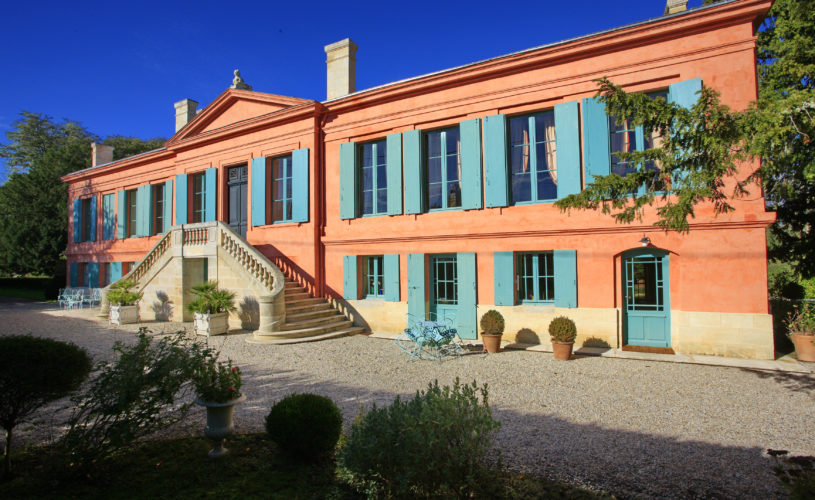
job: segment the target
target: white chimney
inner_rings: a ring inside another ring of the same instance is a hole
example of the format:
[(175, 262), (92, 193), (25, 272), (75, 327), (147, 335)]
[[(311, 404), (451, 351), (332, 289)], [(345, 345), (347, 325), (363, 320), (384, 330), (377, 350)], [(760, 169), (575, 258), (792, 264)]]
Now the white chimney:
[(667, 0), (665, 12), (666, 15), (684, 11), (688, 10), (687, 9), (687, 0)]
[(180, 130), (196, 116), (196, 108), (199, 102), (189, 99), (185, 99), (175, 103), (173, 103), (176, 111), (175, 120), (175, 133)]
[(349, 37), (338, 42), (325, 46), (325, 50), (327, 57), (327, 99), (332, 99), (344, 96), (355, 92), (355, 54), (358, 47)]
[(109, 163), (113, 161), (113, 155), (114, 147), (112, 146), (104, 145), (92, 142), (91, 146), (92, 150), (92, 167)]

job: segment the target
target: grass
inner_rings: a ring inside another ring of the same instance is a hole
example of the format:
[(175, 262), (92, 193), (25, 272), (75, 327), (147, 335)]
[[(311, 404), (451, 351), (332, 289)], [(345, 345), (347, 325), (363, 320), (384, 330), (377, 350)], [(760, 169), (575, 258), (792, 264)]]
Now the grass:
[(21, 288), (15, 288), (5, 287), (0, 289), (0, 296), (19, 298), (41, 301), (46, 301), (46, 295), (44, 290)]
[[(0, 483), (0, 498), (8, 499), (27, 498), (194, 498), (213, 497), (221, 499), (243, 498), (311, 499), (316, 498), (349, 499), (362, 498), (336, 479), (334, 462), (297, 463), (281, 455), (265, 434), (234, 435), (226, 444), (231, 453), (222, 459), (210, 459), (206, 456), (211, 444), (203, 438), (189, 438), (145, 442), (123, 453), (95, 464), (89, 473), (77, 473), (65, 458), (52, 449), (34, 448), (23, 450), (13, 456), (13, 479)], [(555, 498), (578, 499), (615, 498), (570, 486), (515, 474), (500, 474), (502, 480), (495, 486), (493, 498)]]

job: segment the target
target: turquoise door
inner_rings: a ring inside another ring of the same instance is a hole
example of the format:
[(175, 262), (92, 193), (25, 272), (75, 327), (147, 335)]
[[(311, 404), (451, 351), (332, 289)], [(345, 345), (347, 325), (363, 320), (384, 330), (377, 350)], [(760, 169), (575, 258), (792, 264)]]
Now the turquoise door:
[(430, 257), (430, 281), (431, 285), (430, 302), (430, 311), (432, 318), (438, 321), (449, 319), (453, 325), (456, 325), (456, 315), (458, 307), (458, 283), (457, 256), (453, 255), (439, 255)]
[(670, 347), (670, 314), (668, 253), (645, 249), (625, 253), (623, 257), (623, 320), (624, 344), (637, 346), (660, 347)]

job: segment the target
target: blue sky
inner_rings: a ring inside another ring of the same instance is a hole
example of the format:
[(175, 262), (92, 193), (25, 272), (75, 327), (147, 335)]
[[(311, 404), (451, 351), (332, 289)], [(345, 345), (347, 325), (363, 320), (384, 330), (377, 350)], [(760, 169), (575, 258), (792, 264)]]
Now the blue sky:
[[(257, 91), (320, 100), (325, 100), (325, 45), (350, 36), (359, 46), (357, 54), (357, 86), (358, 90), (656, 17), (663, 13), (665, 2), (658, 0), (538, 2), (471, 1), (467, 2), (306, 2), (246, 1), (150, 2), (80, 2), (5, 2), (0, 23), (0, 47), (4, 47), (0, 65), (0, 142), (22, 109), (79, 121), (90, 131), (101, 136), (169, 137), (173, 133), (174, 117), (173, 102), (189, 97), (206, 106), (231, 84), (232, 70), (239, 68), (245, 80)], [(702, 0), (690, 0), (689, 7), (699, 6)]]

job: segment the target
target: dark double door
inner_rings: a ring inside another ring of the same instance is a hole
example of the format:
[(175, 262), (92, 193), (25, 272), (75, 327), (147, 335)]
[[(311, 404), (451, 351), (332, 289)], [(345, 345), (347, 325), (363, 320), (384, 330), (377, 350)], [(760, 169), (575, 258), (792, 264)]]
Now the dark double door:
[(246, 164), (241, 166), (231, 167), (227, 170), (228, 204), (229, 209), (228, 216), (228, 224), (233, 230), (245, 238), (247, 227), (247, 178), (248, 170)]

